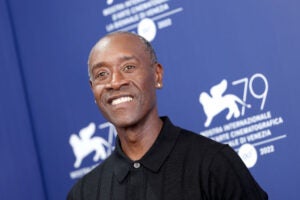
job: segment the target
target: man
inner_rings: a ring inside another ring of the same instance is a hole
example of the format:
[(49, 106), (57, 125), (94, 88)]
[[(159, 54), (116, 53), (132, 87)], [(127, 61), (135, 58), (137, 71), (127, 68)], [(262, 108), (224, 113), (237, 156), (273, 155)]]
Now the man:
[(227, 145), (220, 144), (209, 139), (180, 128), (173, 125), (167, 117), (159, 118), (156, 99), (156, 90), (162, 88), (163, 68), (157, 61), (155, 53), (150, 44), (140, 36), (126, 32), (117, 32), (108, 35), (98, 41), (91, 51), (88, 63), (89, 67), (90, 84), (97, 104), (104, 117), (114, 125), (118, 133), (116, 141), (116, 148), (112, 155), (92, 171), (81, 179), (72, 189), (68, 196), (68, 200), (160, 200), (236, 200), (247, 199), (255, 200), (268, 199), (267, 195), (256, 182), (235, 152)]

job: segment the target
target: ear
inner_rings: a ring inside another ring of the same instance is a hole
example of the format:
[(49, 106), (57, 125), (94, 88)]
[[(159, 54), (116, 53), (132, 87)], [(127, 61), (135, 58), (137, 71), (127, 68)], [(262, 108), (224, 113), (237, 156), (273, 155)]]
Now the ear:
[(91, 89), (93, 89), (93, 85), (91, 80), (89, 80), (89, 84)]
[(163, 84), (163, 72), (164, 74), (163, 66), (159, 63), (155, 63), (155, 83), (157, 88), (162, 88)]
[(90, 88), (94, 96), (94, 88), (95, 90), (93, 82), (90, 80), (89, 81)]

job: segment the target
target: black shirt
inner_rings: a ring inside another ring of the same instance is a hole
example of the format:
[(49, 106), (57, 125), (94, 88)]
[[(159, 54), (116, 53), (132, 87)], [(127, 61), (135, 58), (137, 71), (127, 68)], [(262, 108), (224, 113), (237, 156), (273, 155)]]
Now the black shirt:
[(267, 195), (256, 182), (237, 154), (227, 145), (221, 144), (197, 134), (191, 132), (174, 126), (167, 118), (162, 118), (164, 122), (163, 127), (156, 141), (147, 153), (139, 161), (132, 161), (123, 153), (118, 137), (116, 143), (116, 148), (112, 155), (92, 171), (81, 179), (77, 183), (69, 193), (68, 200), (219, 200), (259, 200), (268, 199)]

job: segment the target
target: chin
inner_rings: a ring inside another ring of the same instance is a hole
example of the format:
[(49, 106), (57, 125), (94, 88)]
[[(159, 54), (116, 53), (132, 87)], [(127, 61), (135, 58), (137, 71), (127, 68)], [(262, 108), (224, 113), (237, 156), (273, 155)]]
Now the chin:
[(108, 121), (112, 123), (116, 128), (125, 128), (133, 126), (137, 124), (138, 120), (134, 119), (133, 117), (119, 116), (117, 117), (112, 117), (108, 118)]
[(130, 121), (118, 120), (114, 120), (116, 121), (111, 121), (112, 124), (117, 128), (127, 128), (132, 127), (137, 124), (135, 123), (137, 122)]
[(105, 118), (117, 128), (128, 128), (133, 127), (141, 123), (143, 124), (146, 119), (147, 121), (147, 118), (151, 112), (147, 112), (137, 108), (135, 109), (129, 109), (131, 110), (123, 109), (119, 109), (118, 111), (102, 113), (103, 114), (104, 114)]

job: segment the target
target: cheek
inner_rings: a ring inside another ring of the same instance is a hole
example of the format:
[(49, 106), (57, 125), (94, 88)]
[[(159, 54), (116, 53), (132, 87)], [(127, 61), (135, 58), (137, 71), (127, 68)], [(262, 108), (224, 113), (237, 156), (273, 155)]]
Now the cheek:
[(101, 98), (103, 91), (104, 87), (101, 85), (96, 85), (92, 87), (92, 91), (94, 95), (95, 99), (99, 100)]
[(149, 71), (151, 72), (146, 73), (141, 76), (139, 80), (140, 80), (140, 84), (141, 84), (143, 88), (147, 88), (148, 90), (154, 88), (155, 88), (155, 83), (156, 85), (155, 81), (156, 79), (154, 74), (153, 71)]
[(155, 81), (151, 78), (146, 78), (148, 79), (144, 79), (141, 83), (140, 81), (141, 90), (145, 99), (147, 100), (145, 101), (154, 101), (152, 100), (156, 98), (156, 92)]
[(152, 79), (144, 78), (144, 79), (137, 82), (136, 83), (137, 86), (142, 93), (147, 96), (149, 95), (149, 96), (153, 95), (153, 92), (155, 92), (155, 84), (154, 84)]

